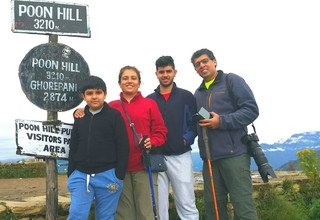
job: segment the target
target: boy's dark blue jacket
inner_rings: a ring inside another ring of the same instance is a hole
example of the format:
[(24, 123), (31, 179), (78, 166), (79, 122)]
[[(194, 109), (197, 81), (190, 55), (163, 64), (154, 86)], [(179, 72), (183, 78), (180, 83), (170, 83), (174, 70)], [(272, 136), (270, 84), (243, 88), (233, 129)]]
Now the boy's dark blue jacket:
[(129, 145), (127, 132), (125, 124), (120, 112), (116, 109), (112, 108), (105, 102), (102, 110), (98, 113), (94, 115), (89, 111), (88, 106), (85, 107), (85, 116), (82, 118), (75, 118), (74, 124), (71, 135), (71, 139), (69, 155), (68, 176), (76, 169), (87, 174), (94, 174), (115, 168), (115, 173), (118, 179), (124, 179), (125, 174), (127, 167), (129, 151)]
[[(168, 130), (166, 143), (162, 147), (162, 153), (166, 155), (179, 155), (191, 150), (191, 146), (194, 142), (195, 137), (197, 136), (196, 131), (196, 127), (192, 121), (192, 115), (196, 113), (196, 104), (195, 99), (192, 93), (186, 90), (177, 87), (175, 82), (168, 100), (166, 101), (160, 92), (160, 86), (157, 87), (152, 94), (146, 96), (156, 101), (164, 120), (166, 126)], [(187, 145), (184, 145), (184, 138), (187, 142)]]

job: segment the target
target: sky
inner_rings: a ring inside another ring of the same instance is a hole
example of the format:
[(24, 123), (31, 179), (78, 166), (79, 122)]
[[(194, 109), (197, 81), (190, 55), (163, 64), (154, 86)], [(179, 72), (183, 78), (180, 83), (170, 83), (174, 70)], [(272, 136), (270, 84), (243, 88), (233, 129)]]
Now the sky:
[[(190, 61), (193, 52), (206, 47), (214, 52), (218, 64), (217, 69), (238, 74), (244, 78), (253, 91), (261, 113), (254, 123), (261, 143), (273, 143), (297, 133), (320, 130), (319, 78), (320, 70), (319, 54), (320, 48), (320, 36), (319, 27), (320, 15), (317, 0), (302, 1), (294, 0), (271, 0), (267, 1), (245, 0), (238, 1), (226, 0), (217, 1), (213, 0), (184, 1), (164, 0), (159, 1), (141, 0), (94, 1), (84, 0), (63, 0), (58, 2), (89, 5), (89, 12), (91, 34), (91, 38), (58, 36), (58, 42), (68, 45), (82, 55), (89, 66), (90, 73), (101, 77), (106, 81), (108, 93), (106, 102), (119, 98), (120, 89), (117, 80), (120, 68), (126, 65), (136, 66), (142, 73), (141, 93), (146, 97), (158, 84), (155, 74), (155, 60), (162, 55), (171, 55), (175, 61), (177, 72), (175, 80), (178, 86), (194, 92), (202, 80), (195, 71)], [(1, 18), (0, 22), (1, 68), (0, 92), (2, 100), (0, 112), (0, 138), (15, 139), (15, 119), (43, 121), (47, 120), (47, 111), (41, 109), (30, 102), (22, 90), (18, 74), (19, 65), (26, 54), (33, 48), (49, 41), (48, 35), (17, 33), (11, 32), (11, 2), (0, 0)], [(72, 110), (58, 113), (58, 119), (68, 123), (73, 123)], [(83, 102), (77, 107), (84, 107)]]

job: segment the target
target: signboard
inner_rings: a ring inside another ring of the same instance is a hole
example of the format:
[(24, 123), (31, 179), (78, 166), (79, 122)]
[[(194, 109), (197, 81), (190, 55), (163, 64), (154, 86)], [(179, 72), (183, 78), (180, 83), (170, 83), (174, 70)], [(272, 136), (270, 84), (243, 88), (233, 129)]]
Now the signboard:
[(56, 158), (67, 159), (69, 154), (69, 147), (71, 136), (72, 126), (71, 124), (61, 123), (62, 124), (57, 126), (51, 125), (45, 125), (39, 121), (35, 121), (15, 119), (16, 131), (16, 139), (17, 149), (16, 153), (20, 155), (24, 155), (42, 157), (51, 157)]
[(82, 102), (82, 98), (80, 92), (78, 91), (80, 82), (90, 75), (88, 65), (80, 54), (67, 45), (55, 43), (46, 43), (35, 47), (29, 51), (22, 61), (19, 67), (19, 76), (22, 89), (27, 97), (32, 103), (45, 110), (54, 111), (65, 111), (74, 108)]
[(91, 35), (89, 24), (88, 5), (70, 4), (53, 2), (43, 1), (15, 0), (11, 0), (12, 6), (12, 31), (15, 32), (25, 33), (44, 34), (49, 34), (64, 35), (86, 37), (90, 37)]

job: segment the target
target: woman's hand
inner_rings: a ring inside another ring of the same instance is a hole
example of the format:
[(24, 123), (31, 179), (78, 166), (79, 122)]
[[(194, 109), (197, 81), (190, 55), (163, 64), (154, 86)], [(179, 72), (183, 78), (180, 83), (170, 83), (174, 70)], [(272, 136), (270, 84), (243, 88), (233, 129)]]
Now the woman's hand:
[(151, 143), (151, 139), (149, 138), (147, 138), (144, 143), (144, 147), (149, 150), (150, 150), (152, 146)]
[(80, 118), (84, 117), (85, 113), (84, 114), (84, 109), (82, 108), (78, 108), (80, 109), (76, 109), (76, 111), (74, 113), (74, 117), (76, 118)]
[(152, 146), (151, 143), (151, 139), (149, 137), (145, 136), (144, 135), (139, 144), (142, 148), (150, 150)]

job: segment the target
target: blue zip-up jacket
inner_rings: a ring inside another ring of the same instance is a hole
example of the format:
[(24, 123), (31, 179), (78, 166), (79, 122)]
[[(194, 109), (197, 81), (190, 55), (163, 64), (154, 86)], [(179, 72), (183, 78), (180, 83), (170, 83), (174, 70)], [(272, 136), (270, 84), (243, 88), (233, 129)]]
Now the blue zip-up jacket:
[[(179, 155), (191, 150), (191, 146), (194, 142), (195, 137), (197, 136), (196, 132), (196, 128), (192, 120), (192, 116), (196, 111), (196, 104), (195, 99), (192, 93), (186, 90), (177, 87), (175, 82), (168, 100), (166, 101), (160, 92), (160, 86), (157, 87), (152, 94), (147, 97), (156, 101), (164, 120), (166, 126), (168, 130), (166, 143), (162, 147), (162, 153), (166, 155)], [(187, 142), (187, 145), (184, 145), (184, 138)]]
[[(228, 75), (219, 70), (214, 83), (207, 89), (206, 89), (203, 81), (200, 87), (195, 91), (195, 95), (198, 111), (202, 106), (210, 112), (216, 112), (220, 117), (220, 125), (218, 129), (213, 129), (207, 128), (207, 132), (209, 143), (209, 147), (212, 161), (213, 160), (232, 157), (247, 153), (247, 147), (241, 142), (241, 138), (246, 134), (248, 125), (254, 121), (259, 116), (259, 110), (253, 94), (251, 90), (243, 78), (233, 73), (228, 74), (229, 89), (231, 90), (229, 95), (226, 77)], [(198, 143), (201, 157), (203, 160), (207, 160), (201, 127), (198, 126)]]

